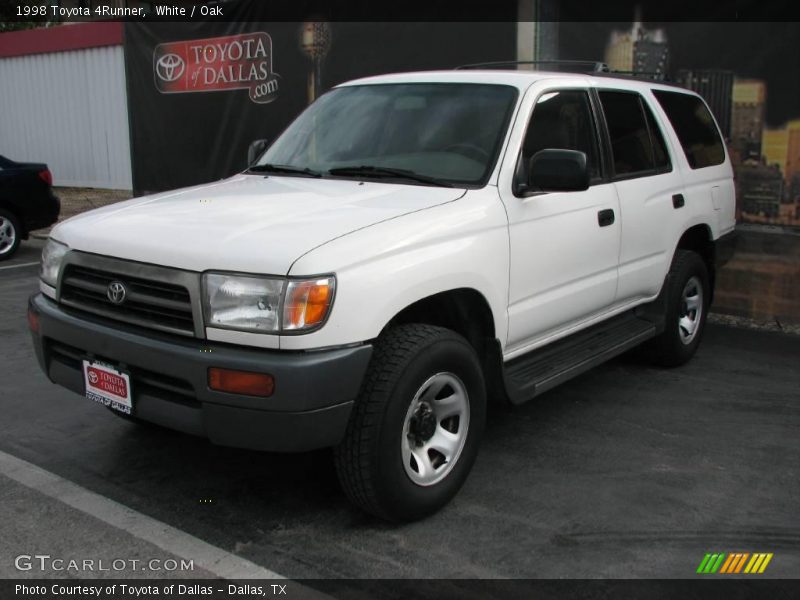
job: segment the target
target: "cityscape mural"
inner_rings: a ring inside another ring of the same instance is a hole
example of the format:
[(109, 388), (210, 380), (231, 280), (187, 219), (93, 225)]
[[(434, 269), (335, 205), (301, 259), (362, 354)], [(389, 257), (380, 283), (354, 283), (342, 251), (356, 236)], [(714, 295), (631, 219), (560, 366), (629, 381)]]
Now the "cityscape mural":
[(735, 170), (737, 194), (737, 220), (740, 224), (739, 247), (733, 259), (718, 275), (715, 312), (772, 323), (779, 328), (800, 326), (800, 23), (735, 23), (683, 22), (655, 23), (643, 21), (641, 13), (633, 13), (631, 23), (542, 23), (543, 28), (550, 29), (551, 51), (561, 59), (601, 59), (613, 70), (673, 83), (695, 90), (706, 99), (722, 130)]
[(562, 58), (601, 57), (611, 70), (672, 82), (696, 91), (706, 99), (725, 136), (737, 176), (739, 218), (742, 222), (800, 226), (800, 37), (800, 23), (647, 23), (637, 19), (630, 23), (558, 23), (559, 53)]

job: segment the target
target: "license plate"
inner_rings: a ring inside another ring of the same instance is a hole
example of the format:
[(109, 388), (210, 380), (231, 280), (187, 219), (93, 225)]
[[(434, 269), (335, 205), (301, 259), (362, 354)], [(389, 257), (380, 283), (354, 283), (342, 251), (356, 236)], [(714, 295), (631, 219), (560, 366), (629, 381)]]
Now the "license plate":
[(132, 395), (129, 375), (119, 371), (112, 366), (104, 363), (83, 360), (83, 369), (87, 398), (124, 413), (130, 414), (132, 409)]

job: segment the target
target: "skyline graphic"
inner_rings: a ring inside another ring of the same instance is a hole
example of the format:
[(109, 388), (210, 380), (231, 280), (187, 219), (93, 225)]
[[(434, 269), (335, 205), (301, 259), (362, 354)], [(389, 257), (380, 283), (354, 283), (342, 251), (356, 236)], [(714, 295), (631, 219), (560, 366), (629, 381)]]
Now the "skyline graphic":
[(745, 222), (773, 225), (800, 226), (800, 79), (791, 68), (795, 62), (800, 70), (800, 48), (797, 24), (753, 23), (650, 23), (641, 21), (641, 11), (637, 11), (631, 23), (557, 23), (560, 58), (575, 59), (579, 56), (601, 56), (612, 70), (675, 83), (700, 93), (706, 100), (722, 130), (736, 174), (737, 190), (737, 217)]

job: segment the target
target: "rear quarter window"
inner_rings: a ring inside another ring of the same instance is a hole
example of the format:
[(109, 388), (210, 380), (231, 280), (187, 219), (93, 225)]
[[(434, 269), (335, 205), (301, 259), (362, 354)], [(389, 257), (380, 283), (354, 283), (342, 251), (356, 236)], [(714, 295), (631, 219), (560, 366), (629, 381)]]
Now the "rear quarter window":
[(653, 94), (663, 109), (671, 123), (679, 140), (690, 167), (696, 169), (722, 164), (725, 160), (725, 153), (723, 143), (718, 130), (711, 114), (703, 101), (695, 96), (678, 92), (671, 92), (660, 90), (653, 90)]

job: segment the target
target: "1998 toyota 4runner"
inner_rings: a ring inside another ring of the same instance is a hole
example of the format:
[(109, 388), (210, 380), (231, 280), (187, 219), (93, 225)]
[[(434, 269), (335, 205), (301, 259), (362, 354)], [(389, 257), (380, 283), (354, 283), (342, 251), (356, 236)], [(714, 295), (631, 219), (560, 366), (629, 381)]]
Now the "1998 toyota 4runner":
[(43, 254), (40, 293), (30, 299), (29, 318), (38, 359), (51, 381), (96, 400), (128, 417), (207, 437), (216, 444), (273, 451), (300, 451), (333, 446), (339, 478), (348, 497), (364, 510), (391, 520), (417, 519), (443, 506), (460, 488), (476, 458), (488, 397), (520, 403), (642, 342), (656, 362), (670, 367), (687, 361), (699, 347), (724, 237), (735, 229), (732, 168), (715, 121), (699, 95), (667, 85), (595, 75), (493, 70), (459, 70), (373, 77), (339, 85), (312, 104), (242, 173), (216, 183), (131, 200), (77, 216), (55, 227)]

